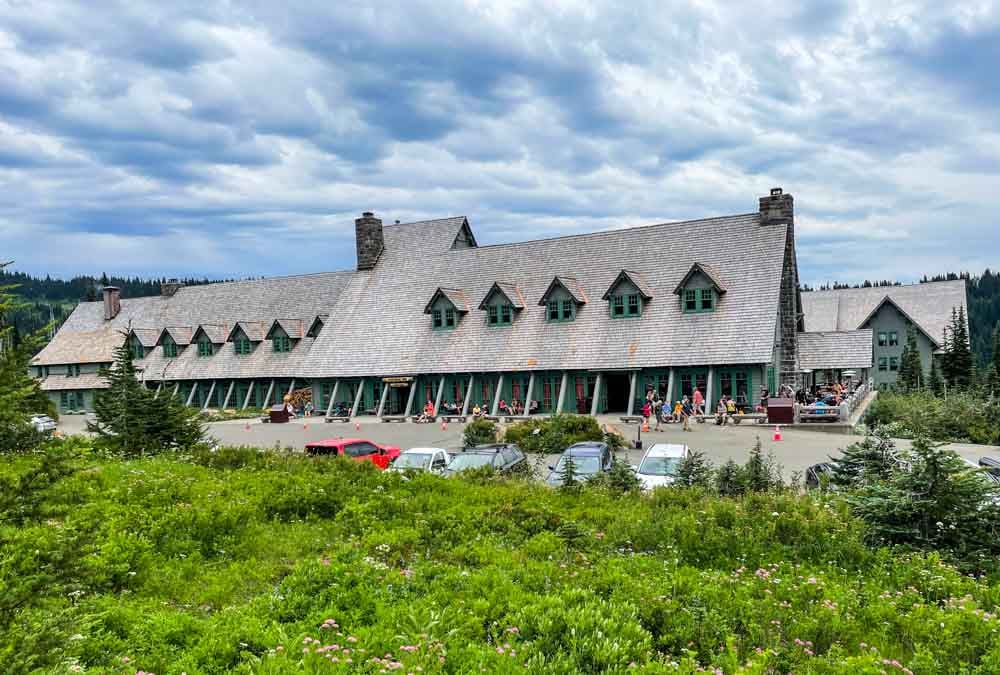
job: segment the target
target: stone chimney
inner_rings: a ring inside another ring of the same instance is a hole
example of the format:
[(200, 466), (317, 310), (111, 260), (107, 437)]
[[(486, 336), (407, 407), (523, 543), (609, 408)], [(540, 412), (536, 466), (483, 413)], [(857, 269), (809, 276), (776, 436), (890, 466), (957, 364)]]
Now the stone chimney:
[(184, 285), (174, 278), (161, 283), (161, 297), (171, 297)]
[(356, 234), (357, 270), (368, 270), (373, 269), (384, 249), (383, 225), (381, 219), (376, 218), (373, 213), (365, 211), (361, 217), (355, 220)]
[(790, 225), (794, 223), (793, 198), (791, 194), (783, 194), (782, 187), (771, 188), (770, 195), (759, 198), (760, 225)]
[(102, 289), (103, 293), (104, 318), (105, 322), (114, 319), (120, 311), (120, 288), (112, 286), (107, 286)]

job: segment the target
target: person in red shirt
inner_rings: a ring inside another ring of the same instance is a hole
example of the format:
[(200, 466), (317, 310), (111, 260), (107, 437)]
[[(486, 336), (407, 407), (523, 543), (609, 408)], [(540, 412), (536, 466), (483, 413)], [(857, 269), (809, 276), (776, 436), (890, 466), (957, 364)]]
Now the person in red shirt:
[(702, 394), (698, 388), (695, 388), (693, 394), (692, 400), (694, 409), (694, 413), (698, 415), (704, 415), (704, 399)]

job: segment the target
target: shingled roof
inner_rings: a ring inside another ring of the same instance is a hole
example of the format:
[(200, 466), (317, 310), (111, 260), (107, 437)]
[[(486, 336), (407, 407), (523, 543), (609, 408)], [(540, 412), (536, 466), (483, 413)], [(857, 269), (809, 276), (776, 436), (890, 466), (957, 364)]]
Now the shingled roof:
[(161, 330), (153, 328), (132, 328), (130, 334), (136, 338), (143, 347), (152, 348), (156, 346), (158, 341)]
[(675, 288), (673, 293), (678, 295), (684, 291), (685, 287), (691, 278), (696, 274), (701, 273), (710, 281), (715, 289), (720, 295), (726, 293), (727, 289), (721, 279), (721, 275), (708, 264), (695, 262)]
[(810, 332), (798, 334), (798, 348), (800, 367), (809, 370), (871, 368), (873, 360), (873, 333), (871, 329), (830, 332)]
[(438, 287), (425, 307), (424, 312), (428, 314), (432, 312), (434, 303), (441, 297), (443, 297), (450, 302), (459, 313), (467, 313), (469, 310), (469, 303), (466, 295), (463, 290), (459, 289), (443, 287)]
[(487, 292), (479, 306), (479, 309), (486, 309), (488, 302), (494, 294), (498, 292), (506, 298), (513, 308), (519, 310), (524, 309), (526, 303), (523, 295), (516, 284), (507, 282), (495, 282)]
[(537, 303), (541, 306), (546, 306), (550, 295), (554, 289), (561, 287), (570, 295), (574, 302), (578, 305), (586, 304), (587, 300), (586, 294), (575, 277), (556, 275)]
[(967, 314), (965, 281), (957, 280), (901, 286), (830, 290), (805, 292), (800, 295), (806, 330), (812, 332), (846, 331), (861, 328), (887, 298), (907, 316), (936, 344), (940, 342), (945, 328), (950, 325), (952, 309), (965, 308)]

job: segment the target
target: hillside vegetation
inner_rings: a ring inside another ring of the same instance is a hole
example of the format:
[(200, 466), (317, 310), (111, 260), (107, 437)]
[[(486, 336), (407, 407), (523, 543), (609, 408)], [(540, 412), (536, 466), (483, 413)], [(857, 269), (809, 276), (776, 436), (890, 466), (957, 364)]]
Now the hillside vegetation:
[(421, 476), (409, 481), (366, 465), (236, 448), (124, 460), (97, 454), (81, 441), (68, 441), (39, 454), (7, 456), (0, 466), (0, 671), (11, 673), (38, 670), (121, 673), (484, 672), (695, 672), (900, 673), (1000, 671), (1000, 583), (961, 573), (937, 555), (871, 548), (870, 535), (839, 498), (778, 492), (725, 499), (697, 488), (662, 489), (649, 496), (591, 488), (555, 491), (527, 481), (502, 481), (481, 473), (460, 481)]

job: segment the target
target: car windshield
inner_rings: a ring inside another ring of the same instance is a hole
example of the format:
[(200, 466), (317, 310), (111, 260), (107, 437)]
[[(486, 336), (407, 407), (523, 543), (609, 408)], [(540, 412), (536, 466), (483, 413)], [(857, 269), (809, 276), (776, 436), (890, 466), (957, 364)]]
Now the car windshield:
[(429, 466), (431, 459), (431, 455), (422, 453), (404, 453), (393, 462), (393, 466), (397, 468), (421, 469), (425, 469)]
[(376, 453), (377, 451), (375, 447), (367, 443), (354, 443), (356, 444), (347, 445), (345, 449), (348, 456), (357, 458), (358, 457), (364, 457)]
[(456, 455), (447, 468), (452, 471), (456, 471), (487, 466), (493, 466), (493, 462), (496, 454), (483, 454), (463, 453)]
[[(574, 467), (573, 472), (578, 475), (587, 475), (599, 473), (600, 468), (600, 458), (596, 456), (573, 456), (573, 461)], [(565, 454), (559, 461), (555, 468), (555, 474), (560, 475), (565, 471), (566, 459)]]
[(658, 476), (672, 476), (676, 475), (681, 459), (676, 457), (645, 457), (639, 468), (639, 474)]

